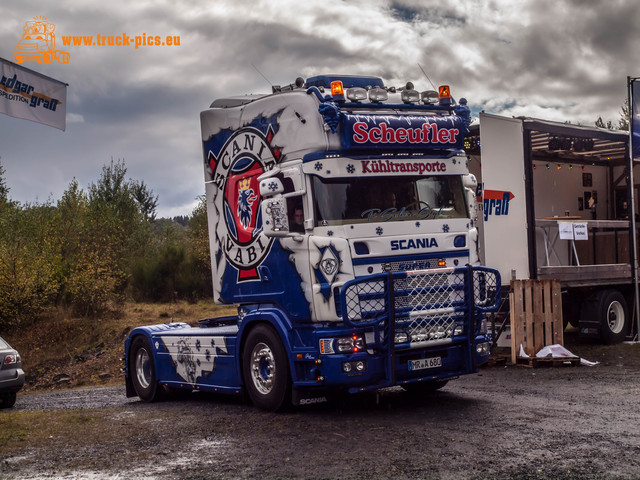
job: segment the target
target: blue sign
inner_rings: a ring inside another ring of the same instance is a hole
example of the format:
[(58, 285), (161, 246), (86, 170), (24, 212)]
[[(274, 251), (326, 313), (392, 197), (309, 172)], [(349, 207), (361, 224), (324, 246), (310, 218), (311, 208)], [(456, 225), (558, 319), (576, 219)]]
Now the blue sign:
[(462, 149), (464, 145), (464, 127), (462, 119), (456, 116), (406, 116), (384, 115), (359, 115), (343, 114), (343, 143), (345, 148), (391, 148), (396, 150), (413, 149)]

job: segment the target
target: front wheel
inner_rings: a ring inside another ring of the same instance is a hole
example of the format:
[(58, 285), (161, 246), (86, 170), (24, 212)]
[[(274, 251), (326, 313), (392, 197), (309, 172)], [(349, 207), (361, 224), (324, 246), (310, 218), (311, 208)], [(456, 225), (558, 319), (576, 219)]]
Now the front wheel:
[(244, 346), (242, 367), (244, 384), (248, 395), (254, 405), (265, 410), (276, 411), (284, 407), (290, 398), (291, 384), (289, 368), (286, 352), (279, 336), (269, 325), (258, 325), (249, 333)]
[(138, 336), (133, 341), (130, 349), (129, 358), (129, 373), (134, 388), (137, 394), (143, 401), (152, 402), (160, 398), (160, 390), (157, 380), (153, 355), (149, 341), (146, 337)]

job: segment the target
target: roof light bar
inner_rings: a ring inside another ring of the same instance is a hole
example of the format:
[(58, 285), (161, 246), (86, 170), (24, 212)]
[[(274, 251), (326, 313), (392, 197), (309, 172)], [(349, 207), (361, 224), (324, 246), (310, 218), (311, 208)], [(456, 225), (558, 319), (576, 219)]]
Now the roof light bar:
[(439, 98), (439, 93), (434, 90), (427, 90), (429, 91), (425, 91), (421, 92), (421, 99), (424, 104), (435, 104), (438, 102)]
[(357, 102), (367, 99), (367, 92), (365, 88), (357, 87), (347, 88), (347, 97), (350, 101)]
[(379, 103), (388, 99), (388, 93), (385, 89), (377, 87), (372, 89), (369, 92), (369, 99), (370, 101), (375, 103)]
[(420, 100), (420, 93), (417, 91), (413, 89), (406, 89), (401, 92), (401, 98), (403, 102), (403, 103), (407, 104), (414, 103), (418, 103)]

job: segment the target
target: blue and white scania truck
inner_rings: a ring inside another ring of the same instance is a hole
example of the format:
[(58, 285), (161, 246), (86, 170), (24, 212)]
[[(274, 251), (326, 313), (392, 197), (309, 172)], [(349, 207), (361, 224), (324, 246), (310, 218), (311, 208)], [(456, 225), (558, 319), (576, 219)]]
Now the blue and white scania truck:
[(256, 406), (269, 410), (324, 401), (330, 391), (356, 392), (398, 385), (409, 391), (431, 391), (441, 388), (449, 379), (474, 372), (489, 356), (489, 344), (483, 328), (486, 312), (494, 310), (500, 298), (499, 272), (478, 266), (477, 233), (474, 225), (476, 186), (463, 149), (470, 113), (463, 98), (456, 106), (446, 86), (436, 91), (418, 92), (410, 82), (403, 88), (386, 87), (379, 77), (319, 76), (274, 89), (271, 94), (221, 98), (200, 114), (215, 302), (238, 305), (238, 316), (202, 320), (194, 327), (181, 322), (135, 328), (125, 342), (127, 395), (153, 402), (166, 390), (183, 389), (246, 395)]

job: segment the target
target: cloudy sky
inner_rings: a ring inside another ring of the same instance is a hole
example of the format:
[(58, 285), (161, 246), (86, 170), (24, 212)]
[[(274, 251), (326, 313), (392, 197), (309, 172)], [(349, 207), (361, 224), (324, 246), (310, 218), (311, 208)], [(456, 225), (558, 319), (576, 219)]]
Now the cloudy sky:
[[(12, 199), (22, 202), (57, 201), (75, 176), (82, 188), (97, 180), (104, 164), (123, 158), (131, 178), (144, 181), (159, 197), (158, 216), (190, 215), (197, 196), (204, 193), (199, 113), (220, 96), (270, 92), (269, 84), (286, 84), (319, 73), (365, 74), (382, 76), (386, 84), (400, 86), (411, 80), (419, 90), (432, 88), (418, 66), (422, 66), (434, 84), (450, 84), (454, 97), (466, 97), (474, 113), (481, 111), (505, 115), (520, 115), (592, 125), (599, 115), (617, 124), (626, 95), (626, 76), (640, 76), (640, 3), (635, 0), (572, 1), (564, 0), (388, 0), (303, 2), (298, 0), (150, 0), (140, 1), (26, 0), (0, 3), (0, 57), (11, 60), (25, 22), (41, 15), (56, 26), (57, 47), (70, 53), (69, 65), (27, 63), (23, 65), (68, 83), (67, 132), (0, 114), (0, 159)], [(62, 35), (141, 35), (180, 36), (180, 46), (126, 47), (62, 46)]]

